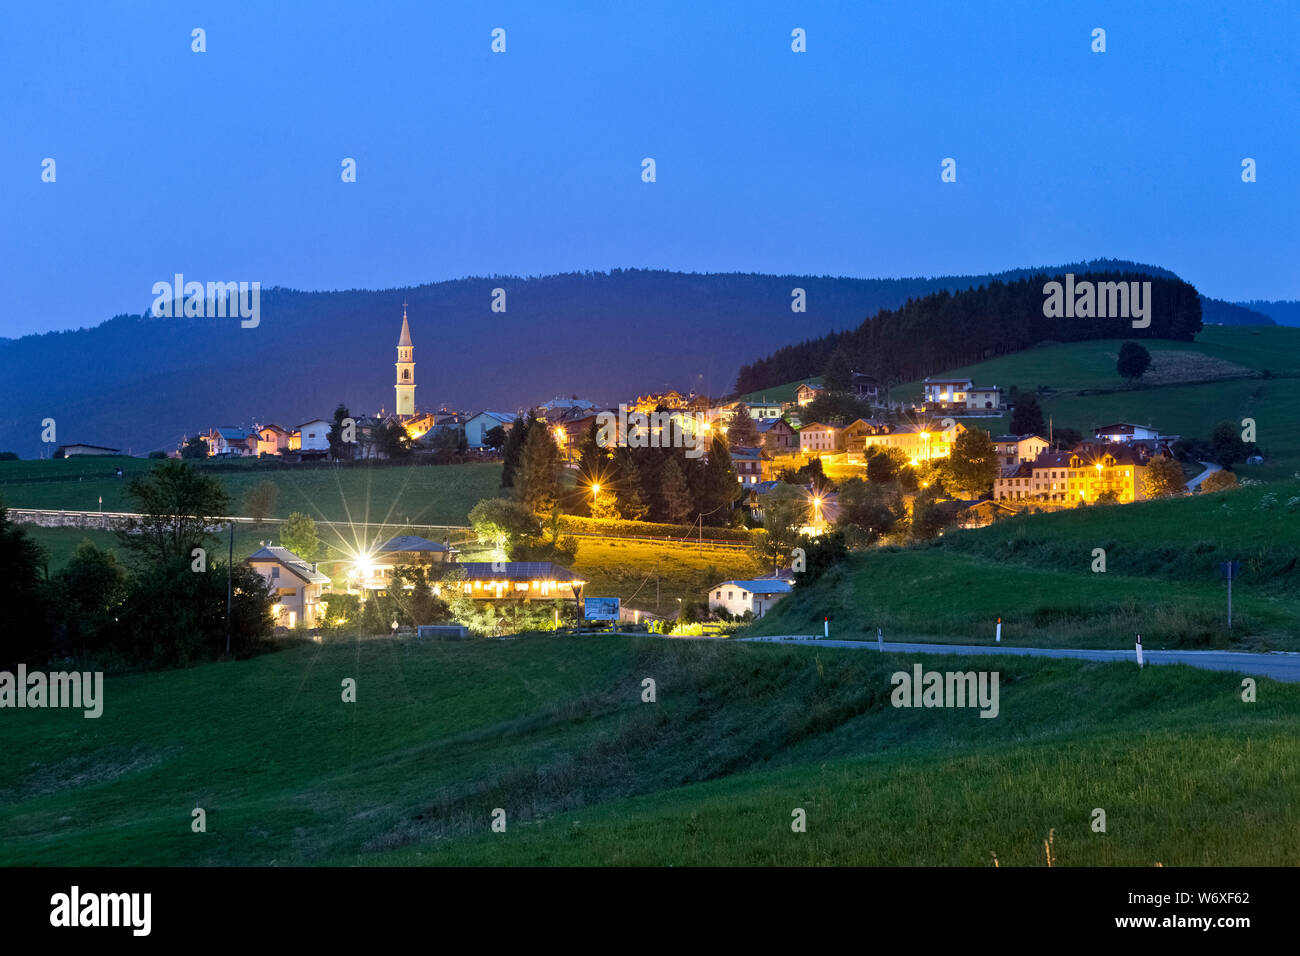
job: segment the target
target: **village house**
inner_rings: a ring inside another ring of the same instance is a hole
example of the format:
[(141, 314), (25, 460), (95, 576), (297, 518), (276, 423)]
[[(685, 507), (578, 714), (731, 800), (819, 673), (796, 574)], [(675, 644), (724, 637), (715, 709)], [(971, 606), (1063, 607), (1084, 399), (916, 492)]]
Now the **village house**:
[(798, 433), (783, 417), (758, 423), (756, 427), (763, 440), (764, 448), (770, 453), (777, 456), (794, 454), (800, 449), (800, 442)]
[(599, 410), (573, 407), (562, 411), (554, 412), (552, 418), (548, 423), (560, 453), (561, 460), (565, 464), (578, 462), (580, 446), (594, 424), (599, 432)]
[(782, 417), (783, 403), (764, 400), (746, 403), (751, 417), (759, 423), (778, 420)]
[(854, 371), (852, 375), (851, 392), (858, 398), (876, 404), (880, 402), (882, 389), (877, 379), (873, 376)]
[(994, 437), (993, 442), (1003, 473), (1008, 474), (1013, 471), (1023, 462), (1032, 461), (1051, 446), (1046, 440), (1033, 434), (1023, 435), (1003, 435)]
[(1142, 481), (1147, 459), (1133, 449), (1121, 444), (1082, 443), (1070, 452), (1044, 451), (1031, 461), (1020, 463), (1014, 471), (994, 481), (994, 500), (1034, 500), (1069, 505), (1094, 503), (1106, 492), (1114, 492), (1119, 502), (1126, 503), (1144, 499)]
[(287, 429), (275, 424), (263, 425), (257, 432), (257, 452), (259, 456), (265, 454), (272, 455), (282, 453), (288, 449), (291, 432)]
[(820, 423), (810, 423), (803, 426), (799, 432), (800, 451), (803, 455), (818, 457), (822, 454), (833, 454), (841, 450), (840, 437), (843, 428), (835, 425)]
[(304, 458), (311, 457), (322, 457), (329, 452), (329, 432), (333, 422), (327, 420), (317, 419), (300, 424), (295, 430), (297, 438), (296, 446), (291, 436), (290, 450), (295, 450), (300, 452)]
[(748, 611), (755, 618), (760, 618), (777, 603), (792, 591), (792, 583), (778, 578), (766, 578), (749, 580), (730, 580), (722, 582), (709, 590), (709, 610), (722, 609), (733, 615), (742, 615)]
[(1112, 443), (1129, 443), (1139, 440), (1156, 440), (1160, 438), (1158, 430), (1150, 426), (1143, 426), (1120, 422), (1094, 429), (1094, 435), (1098, 440)]
[(898, 449), (913, 465), (949, 456), (953, 445), (960, 434), (967, 430), (963, 424), (957, 423), (949, 430), (943, 429), (939, 423), (904, 424), (876, 423), (871, 429), (855, 437), (852, 444), (847, 447), (849, 462), (864, 461), (875, 450)]
[(515, 416), (502, 412), (482, 411), (469, 419), (465, 424), (466, 441), (469, 448), (478, 450), (486, 447), (485, 437), (488, 432), (498, 426), (508, 433), (513, 426)]
[(256, 456), (258, 445), (258, 433), (247, 429), (224, 426), (211, 429), (202, 436), (207, 443), (209, 456), (236, 457)]
[(526, 602), (537, 600), (574, 600), (580, 603), (586, 579), (568, 569), (550, 562), (468, 562), (456, 564), (444, 569), (444, 578), (432, 587), (435, 595), (460, 593), (475, 599), (490, 600), (516, 600)]
[(998, 410), (1002, 407), (1001, 390), (999, 386), (978, 386), (969, 378), (927, 378), (923, 381), (925, 410), (937, 413), (990, 412)]
[(401, 535), (386, 541), (364, 560), (359, 562), (348, 571), (349, 586), (364, 590), (384, 590), (389, 587), (394, 569), (401, 566), (425, 567), (453, 562), (458, 552), (445, 543), (437, 543), (415, 535)]
[(68, 458), (78, 456), (104, 456), (121, 455), (120, 449), (111, 448), (88, 444), (68, 444), (57, 447), (52, 456), (54, 458)]
[(824, 386), (816, 384), (804, 383), (798, 386), (795, 392), (795, 404), (801, 408), (807, 406), (820, 395), (825, 393)]
[[(642, 396), (638, 396), (634, 402), (628, 405), (628, 413), (637, 412), (648, 413), (658, 410), (685, 409), (690, 401), (697, 399), (693, 392), (686, 397), (673, 389), (662, 393), (653, 393)], [(705, 410), (709, 407), (705, 398)]]
[(761, 448), (738, 447), (730, 449), (733, 468), (741, 485), (755, 485), (771, 478), (772, 458)]
[(272, 610), (277, 626), (294, 627), (300, 624), (305, 627), (315, 627), (320, 623), (322, 588), (330, 583), (330, 577), (316, 570), (316, 566), (283, 547), (266, 546), (249, 556), (247, 563), (269, 583), (275, 603)]

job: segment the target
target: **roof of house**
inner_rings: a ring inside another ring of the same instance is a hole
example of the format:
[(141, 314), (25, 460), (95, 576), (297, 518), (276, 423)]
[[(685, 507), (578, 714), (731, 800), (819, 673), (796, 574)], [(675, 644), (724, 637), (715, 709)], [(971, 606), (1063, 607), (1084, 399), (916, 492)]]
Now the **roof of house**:
[(1085, 441), (1076, 446), (1071, 453), (1091, 465), (1107, 455), (1114, 458), (1117, 463), (1141, 465), (1143, 461), (1139, 450), (1122, 443), (1098, 443)]
[(746, 486), (745, 491), (752, 494), (762, 495), (767, 493), (782, 482), (778, 480), (769, 480)]
[(1029, 463), (1034, 468), (1053, 468), (1068, 467), (1072, 456), (1072, 452), (1045, 450)]
[(843, 430), (844, 426), (822, 423), (809, 423), (803, 425), (800, 430), (803, 431), (807, 431), (813, 429), (825, 429), (838, 431)]
[(1140, 429), (1157, 433), (1157, 429), (1149, 425), (1140, 425), (1129, 423), (1119, 422), (1094, 429), (1094, 434), (1134, 434), (1137, 429)]
[(968, 385), (972, 384), (972, 380), (968, 378), (936, 378), (926, 377), (922, 384), (963, 384)]
[(288, 430), (276, 424), (267, 424), (258, 429), (258, 433), (269, 430), (277, 431), (284, 434), (288, 434)]
[(515, 416), (507, 413), (488, 411), (485, 410), (478, 413), (470, 419), (486, 416), (495, 420), (501, 424), (509, 424), (513, 422)]
[(240, 441), (247, 440), (251, 433), (246, 429), (230, 427), (219, 427), (215, 430), (223, 439)]
[(791, 582), (775, 578), (765, 579), (735, 580), (724, 581), (709, 590), (727, 586), (734, 586), (755, 594), (789, 593), (793, 587)]
[(296, 430), (300, 430), (304, 427), (315, 424), (332, 424), (331, 420), (321, 419), (312, 419), (304, 422), (297, 426), (296, 425)]
[(566, 581), (586, 583), (587, 579), (562, 566), (549, 562), (465, 562), (446, 565), (445, 570), (450, 571), (464, 569), (467, 580), (520, 581), (543, 580)]
[(733, 460), (754, 461), (758, 461), (763, 458), (762, 448), (738, 446), (730, 449), (730, 455)]
[(804, 382), (796, 390), (805, 388), (811, 390), (825, 390), (825, 385), (810, 383)]
[(413, 552), (446, 552), (452, 550), (446, 545), (430, 541), (422, 537), (411, 535), (395, 536), (379, 547), (376, 553)]
[(248, 561), (253, 562), (273, 561), (288, 569), (297, 576), (309, 583), (318, 584), (326, 584), (330, 582), (330, 577), (315, 570), (312, 565), (288, 549), (277, 546), (266, 546), (249, 556)]
[(991, 440), (996, 443), (1021, 442), (1033, 439), (1043, 441), (1047, 440), (1038, 435), (1033, 433), (1027, 433), (1022, 435), (1002, 435), (996, 436)]
[(117, 452), (119, 449), (85, 443), (68, 443), (70, 444), (60, 445), (55, 451), (70, 448), (89, 448)]

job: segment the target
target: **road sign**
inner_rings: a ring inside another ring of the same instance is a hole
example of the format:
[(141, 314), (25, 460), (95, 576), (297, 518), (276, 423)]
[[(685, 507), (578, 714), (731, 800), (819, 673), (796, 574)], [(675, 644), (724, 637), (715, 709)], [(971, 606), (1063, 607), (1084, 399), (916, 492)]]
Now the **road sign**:
[(1237, 560), (1232, 561), (1220, 562), (1220, 567), (1221, 575), (1230, 582), (1239, 577), (1241, 563)]
[(620, 613), (620, 601), (619, 597), (605, 598), (593, 598), (589, 597), (584, 599), (584, 619), (591, 621), (618, 621)]

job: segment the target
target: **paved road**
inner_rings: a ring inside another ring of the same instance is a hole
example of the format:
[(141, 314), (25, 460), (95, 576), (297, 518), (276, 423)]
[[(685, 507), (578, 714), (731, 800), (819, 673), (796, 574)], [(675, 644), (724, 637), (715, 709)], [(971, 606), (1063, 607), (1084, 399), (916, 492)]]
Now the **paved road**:
[(1187, 488), (1191, 491), (1197, 490), (1203, 481), (1210, 475), (1223, 469), (1219, 465), (1209, 462), (1202, 461), (1197, 462), (1206, 468), (1202, 473), (1187, 481)]
[[(970, 655), (1025, 655), (1103, 661), (1136, 661), (1134, 650), (1033, 648), (992, 645), (959, 645), (891, 642), (828, 640), (806, 636), (741, 637), (741, 641), (792, 643), (863, 650), (883, 650), (887, 652)], [(1300, 653), (1257, 653), (1222, 651), (1144, 650), (1145, 663), (1158, 664), (1180, 663), (1207, 669), (1233, 671), (1291, 682), (1300, 682)]]

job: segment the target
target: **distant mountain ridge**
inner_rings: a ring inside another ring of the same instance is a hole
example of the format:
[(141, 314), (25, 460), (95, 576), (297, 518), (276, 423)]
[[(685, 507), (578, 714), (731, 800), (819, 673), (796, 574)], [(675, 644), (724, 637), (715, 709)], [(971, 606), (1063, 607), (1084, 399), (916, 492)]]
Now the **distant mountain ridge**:
[(1269, 301), (1265, 300), (1254, 300), (1254, 301), (1234, 303), (1239, 307), (1250, 310), (1257, 314), (1262, 314), (1272, 319), (1275, 324), (1286, 326), (1300, 327), (1300, 301), (1292, 300)]
[[(998, 277), (1008, 280), (1044, 271), (1136, 271), (1173, 278), (1169, 271), (1114, 259), (1073, 265), (1011, 270), (995, 275), (884, 279), (623, 269), (532, 277), (470, 277), (402, 289), (304, 292), (280, 288), (263, 289), (258, 328), (242, 329), (238, 319), (156, 318), (146, 314), (118, 316), (92, 328), (0, 340), (0, 448), (31, 457), (41, 452), (41, 421), (55, 418), (58, 444), (82, 441), (141, 453), (176, 447), (184, 435), (216, 426), (274, 422), (288, 426), (329, 414), (340, 400), (356, 412), (390, 411), (402, 304), (406, 300), (414, 346), (417, 408), (512, 411), (564, 394), (612, 404), (664, 386), (718, 395), (730, 392), (742, 362), (791, 343), (858, 326), (867, 317), (936, 291), (966, 289)], [(791, 312), (792, 289), (806, 290), (807, 312)], [(493, 289), (506, 289), (506, 312), (492, 312)], [(142, 293), (142, 308), (153, 300)]]

